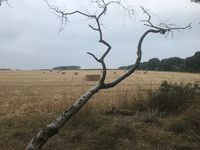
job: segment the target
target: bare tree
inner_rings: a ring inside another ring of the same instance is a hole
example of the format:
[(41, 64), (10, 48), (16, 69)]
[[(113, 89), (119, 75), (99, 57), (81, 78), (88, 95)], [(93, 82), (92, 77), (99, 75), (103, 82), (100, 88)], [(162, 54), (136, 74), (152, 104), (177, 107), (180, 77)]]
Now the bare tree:
[(111, 82), (107, 83), (105, 81), (107, 74), (107, 68), (104, 60), (112, 48), (110, 44), (104, 40), (102, 29), (102, 25), (100, 19), (106, 14), (107, 10), (110, 5), (117, 5), (123, 8), (127, 13), (132, 14), (134, 10), (126, 8), (121, 2), (121, 0), (114, 0), (107, 2), (104, 0), (96, 0), (92, 2), (95, 2), (102, 11), (96, 15), (83, 12), (79, 10), (76, 10), (72, 12), (65, 12), (51, 5), (46, 1), (50, 9), (57, 13), (61, 16), (63, 21), (67, 21), (69, 16), (73, 15), (78, 14), (84, 17), (95, 20), (96, 26), (89, 25), (90, 28), (98, 33), (99, 37), (99, 42), (107, 47), (105, 51), (100, 58), (99, 58), (92, 53), (86, 52), (95, 59), (94, 60), (101, 64), (102, 68), (102, 74), (99, 82), (95, 86), (90, 89), (77, 100), (72, 106), (68, 108), (61, 114), (51, 123), (39, 131), (39, 132), (30, 142), (26, 148), (26, 150), (40, 150), (43, 146), (52, 136), (56, 135), (66, 122), (82, 108), (91, 98), (94, 95), (103, 89), (107, 89), (112, 88), (132, 74), (137, 68), (139, 66), (142, 55), (142, 49), (141, 51), (143, 41), (146, 36), (151, 33), (155, 33), (166, 34), (172, 32), (174, 30), (189, 29), (191, 28), (191, 24), (184, 27), (176, 27), (175, 25), (162, 23), (156, 26), (151, 21), (151, 16), (148, 11), (141, 7), (141, 8), (146, 15), (147, 13), (148, 19), (143, 21), (145, 26), (148, 26), (150, 29), (143, 33), (138, 43), (137, 50), (137, 58), (133, 66), (128, 71), (118, 78)]

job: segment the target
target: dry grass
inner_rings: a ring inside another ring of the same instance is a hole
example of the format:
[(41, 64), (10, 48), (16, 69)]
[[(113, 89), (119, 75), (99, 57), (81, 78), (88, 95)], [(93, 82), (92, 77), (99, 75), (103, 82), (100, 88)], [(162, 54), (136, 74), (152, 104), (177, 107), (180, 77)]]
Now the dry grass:
[[(74, 75), (74, 71), (66, 71), (65, 70), (66, 74), (57, 74), (56, 71), (43, 73), (43, 71), (0, 71), (0, 117), (7, 115), (11, 116), (27, 114), (37, 112), (43, 113), (58, 112), (62, 111), (66, 107), (73, 103), (77, 98), (95, 84), (96, 82), (85, 81), (85, 76), (87, 75), (100, 73), (100, 71), (77, 71), (78, 75)], [(200, 74), (182, 73), (156, 72), (148, 72), (148, 74), (143, 74), (143, 71), (138, 71), (126, 80), (116, 87), (107, 91), (102, 91), (95, 96), (92, 101), (90, 105), (98, 105), (98, 109), (104, 108), (104, 106), (111, 107), (117, 103), (123, 103), (124, 99), (126, 100), (131, 95), (135, 95), (140, 96), (143, 94), (137, 95), (139, 88), (140, 93), (149, 89), (153, 89), (157, 88), (160, 83), (164, 80), (168, 80), (174, 82), (185, 82), (200, 81)], [(124, 71), (114, 71), (117, 73), (113, 75), (113, 71), (109, 71), (108, 77), (108, 81), (111, 81), (119, 76)]]
[[(154, 72), (148, 71), (147, 75), (141, 71), (137, 71), (136, 73), (116, 87), (106, 91), (102, 91), (95, 95), (91, 100), (68, 124), (56, 137), (49, 141), (45, 149), (50, 150), (56, 149), (63, 150), (67, 147), (73, 150), (91, 150), (95, 149), (100, 150), (132, 150), (133, 146), (137, 150), (149, 149), (151, 150), (156, 149), (160, 150), (164, 149), (169, 150), (196, 150), (200, 147), (199, 124), (199, 105), (192, 106), (184, 113), (179, 116), (174, 116), (166, 118), (161, 117), (164, 116), (157, 111), (148, 110), (145, 105), (147, 95), (147, 91), (157, 89), (162, 80), (167, 80), (173, 82), (189, 82), (200, 81), (200, 74), (184, 73), (162, 72)], [(65, 74), (58, 73), (55, 71), (50, 72), (38, 71), (0, 71), (0, 149), (4, 150), (23, 149), (32, 136), (35, 135), (40, 128), (55, 117), (60, 112), (70, 105), (82, 94), (89, 88), (97, 83), (93, 81), (85, 81), (85, 76), (93, 74), (101, 74), (101, 71), (75, 71), (79, 74), (74, 75), (74, 71), (65, 71)], [(132, 116), (113, 115), (105, 115), (105, 112), (115, 109), (122, 109), (138, 110)], [(125, 72), (123, 71), (112, 71), (109, 72), (107, 81), (111, 81)], [(185, 132), (190, 126), (195, 127), (191, 132)], [(193, 118), (188, 120), (184, 118)], [(195, 110), (193, 113), (190, 109)]]

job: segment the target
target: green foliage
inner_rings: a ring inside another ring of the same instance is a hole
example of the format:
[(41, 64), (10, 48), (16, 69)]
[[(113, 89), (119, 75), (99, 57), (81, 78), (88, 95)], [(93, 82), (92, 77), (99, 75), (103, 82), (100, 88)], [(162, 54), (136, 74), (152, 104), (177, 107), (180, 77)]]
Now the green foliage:
[(145, 62), (141, 63), (139, 68), (143, 70), (157, 70), (157, 69), (159, 65), (160, 61), (158, 58), (153, 58), (151, 59), (147, 62)]
[(58, 66), (60, 67), (55, 67), (51, 70), (61, 70), (59, 71), (66, 70), (80, 70), (82, 68), (79, 66)]
[(196, 52), (194, 56), (186, 58), (185, 63), (185, 67), (184, 65), (185, 69), (186, 70), (190, 72), (200, 72), (200, 52)]
[[(180, 58), (178, 57), (174, 57), (163, 59), (161, 61), (157, 58), (153, 58), (146, 62), (142, 62), (139, 67), (138, 69), (140, 70), (144, 70), (161, 71), (179, 71), (196, 72), (200, 72), (200, 52), (197, 52), (193, 55), (195, 56), (188, 57), (185, 59)], [(118, 68), (121, 69), (127, 69), (127, 70), (131, 68), (133, 66), (131, 65), (127, 66), (123, 66)]]
[(162, 112), (177, 112), (183, 110), (187, 106), (193, 101), (194, 101), (196, 95), (198, 95), (198, 91), (199, 85), (198, 83), (190, 84), (185, 84), (181, 83), (179, 84), (175, 83), (175, 84), (172, 83), (167, 81), (163, 81), (160, 86), (159, 89), (155, 91), (150, 99), (150, 104), (151, 108), (156, 109), (157, 109)]
[(172, 58), (164, 59), (160, 62), (158, 68), (159, 66), (159, 70), (166, 71), (179, 71), (183, 70), (181, 69), (184, 63), (184, 59), (182, 59), (178, 57), (170, 57)]

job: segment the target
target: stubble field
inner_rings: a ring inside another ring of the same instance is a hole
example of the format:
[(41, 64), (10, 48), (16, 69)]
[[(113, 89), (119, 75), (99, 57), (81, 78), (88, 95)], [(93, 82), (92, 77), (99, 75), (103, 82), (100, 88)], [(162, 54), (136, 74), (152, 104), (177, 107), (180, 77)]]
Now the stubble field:
[[(104, 150), (125, 150), (123, 149), (132, 150), (134, 146), (136, 150), (153, 149), (179, 150), (184, 149), (188, 150), (192, 149), (197, 150), (200, 146), (200, 137), (194, 139), (197, 141), (192, 141), (191, 136), (187, 137), (184, 132), (183, 137), (170, 131), (171, 123), (176, 121), (181, 118), (180, 116), (163, 118), (155, 112), (151, 111), (147, 111), (143, 113), (129, 116), (117, 115), (105, 115), (113, 109), (127, 109), (135, 101), (142, 100), (148, 97), (148, 93), (157, 89), (164, 79), (173, 83), (191, 83), (200, 81), (200, 74), (187, 73), (142, 71), (136, 71), (134, 74), (114, 88), (107, 90), (103, 90), (98, 93), (88, 103), (66, 126), (59, 135), (48, 142), (44, 149), (51, 150), (57, 149), (60, 150), (70, 149), (75, 150), (91, 150), (95, 149)], [(97, 83), (96, 81), (85, 81), (85, 75), (101, 74), (100, 70), (68, 71), (41, 71), (0, 71), (0, 149), (5, 150), (13, 150), (24, 149), (29, 141), (39, 130), (43, 126), (55, 118), (59, 113), (72, 104), (85, 92), (91, 87)], [(108, 70), (107, 82), (111, 81), (123, 74), (123, 70)], [(150, 120), (155, 117), (155, 120)]]
[[(55, 71), (51, 72), (47, 71), (0, 71), (0, 115), (1, 117), (17, 115), (22, 115), (32, 113), (44, 113), (59, 112), (74, 102), (79, 97), (91, 87), (97, 83), (94, 81), (85, 81), (85, 75), (101, 74), (101, 71)], [(128, 92), (136, 96), (138, 92), (156, 89), (160, 85), (161, 81), (165, 80), (173, 82), (181, 82), (185, 83), (189, 82), (200, 81), (200, 74), (185, 73), (163, 72), (155, 72), (135, 71), (137, 72), (114, 88), (109, 90), (100, 92), (91, 100), (90, 104), (98, 108), (96, 109), (108, 109), (104, 107), (111, 107), (120, 103), (120, 97), (124, 97), (124, 92)], [(111, 81), (118, 77), (124, 73), (124, 71), (114, 70), (109, 70), (108, 75), (107, 82)]]

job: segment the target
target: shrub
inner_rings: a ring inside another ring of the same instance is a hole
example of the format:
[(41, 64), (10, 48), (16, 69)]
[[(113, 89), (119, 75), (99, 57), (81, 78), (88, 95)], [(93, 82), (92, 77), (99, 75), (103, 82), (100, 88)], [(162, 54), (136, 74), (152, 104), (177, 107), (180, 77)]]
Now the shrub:
[(158, 89), (154, 92), (153, 93), (150, 99), (150, 107), (154, 109), (157, 109), (162, 112), (177, 112), (183, 110), (184, 110), (184, 108), (193, 102), (196, 96), (198, 96), (198, 87), (200, 86), (195, 83), (191, 84), (191, 83), (186, 84), (180, 83), (180, 84), (168, 82), (169, 81), (163, 81)]

